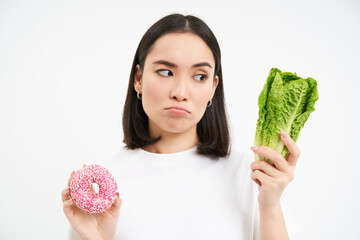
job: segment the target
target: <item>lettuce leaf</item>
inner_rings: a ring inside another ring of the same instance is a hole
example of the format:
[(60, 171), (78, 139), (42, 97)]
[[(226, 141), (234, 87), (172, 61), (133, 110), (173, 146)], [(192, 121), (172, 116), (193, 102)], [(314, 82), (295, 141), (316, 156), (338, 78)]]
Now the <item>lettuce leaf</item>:
[[(259, 113), (255, 136), (254, 146), (268, 146), (279, 152), (285, 157), (287, 157), (288, 151), (281, 140), (281, 130), (285, 131), (296, 142), (299, 136), (300, 132), (310, 115), (315, 109), (315, 102), (319, 99), (316, 80), (310, 77), (305, 79), (297, 76), (296, 73), (282, 72), (276, 68), (272, 68), (261, 93), (260, 94), (258, 99)], [(255, 160), (264, 160), (273, 165), (272, 161), (256, 154), (255, 155)]]

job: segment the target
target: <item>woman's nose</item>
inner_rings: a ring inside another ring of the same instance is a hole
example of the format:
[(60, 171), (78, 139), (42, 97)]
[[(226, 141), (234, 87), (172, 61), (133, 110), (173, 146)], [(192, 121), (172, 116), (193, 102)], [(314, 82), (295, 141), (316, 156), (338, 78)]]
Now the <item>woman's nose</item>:
[(180, 77), (175, 79), (171, 87), (170, 96), (171, 99), (174, 99), (178, 101), (187, 101), (188, 99), (188, 89), (187, 82), (185, 77)]

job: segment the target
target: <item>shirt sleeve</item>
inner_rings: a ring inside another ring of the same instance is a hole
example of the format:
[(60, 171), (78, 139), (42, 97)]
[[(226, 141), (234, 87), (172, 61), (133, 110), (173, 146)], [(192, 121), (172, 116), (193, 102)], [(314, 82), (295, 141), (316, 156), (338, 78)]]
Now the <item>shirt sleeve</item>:
[(253, 240), (259, 240), (260, 238), (260, 220), (259, 207), (257, 201), (256, 202), (254, 212), (254, 220), (253, 227), (254, 225), (253, 232)]
[(242, 152), (232, 151), (231, 159), (236, 166), (235, 168), (236, 170), (235, 179), (238, 199), (240, 204), (242, 207), (243, 214), (245, 217), (244, 219), (247, 223), (244, 236), (246, 236), (246, 239), (259, 240), (260, 224), (260, 218), (258, 200), (258, 187), (256, 183), (251, 179), (251, 170), (250, 165), (254, 160), (253, 154), (250, 152)]

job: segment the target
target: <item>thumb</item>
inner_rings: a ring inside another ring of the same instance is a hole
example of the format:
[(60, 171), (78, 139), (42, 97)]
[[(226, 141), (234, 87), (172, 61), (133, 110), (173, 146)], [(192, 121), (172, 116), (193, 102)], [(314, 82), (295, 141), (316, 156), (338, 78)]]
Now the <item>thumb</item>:
[(119, 214), (122, 203), (122, 201), (120, 197), (119, 198), (119, 193), (117, 193), (117, 197), (115, 201), (112, 205), (110, 209), (110, 211), (111, 211), (116, 214)]
[(74, 214), (74, 210), (73, 209), (75, 204), (72, 199), (69, 199), (63, 202), (63, 211), (66, 217), (70, 220), (70, 219), (73, 215)]

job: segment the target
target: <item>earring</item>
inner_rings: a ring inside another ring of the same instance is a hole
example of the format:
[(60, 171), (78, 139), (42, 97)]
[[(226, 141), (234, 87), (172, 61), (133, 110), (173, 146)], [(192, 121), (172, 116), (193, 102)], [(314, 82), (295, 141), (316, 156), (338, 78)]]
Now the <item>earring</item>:
[(140, 101), (142, 98), (139, 93), (139, 88), (136, 88), (137, 93), (137, 97)]
[(207, 107), (210, 107), (212, 104), (212, 100), (211, 98), (207, 105)]

